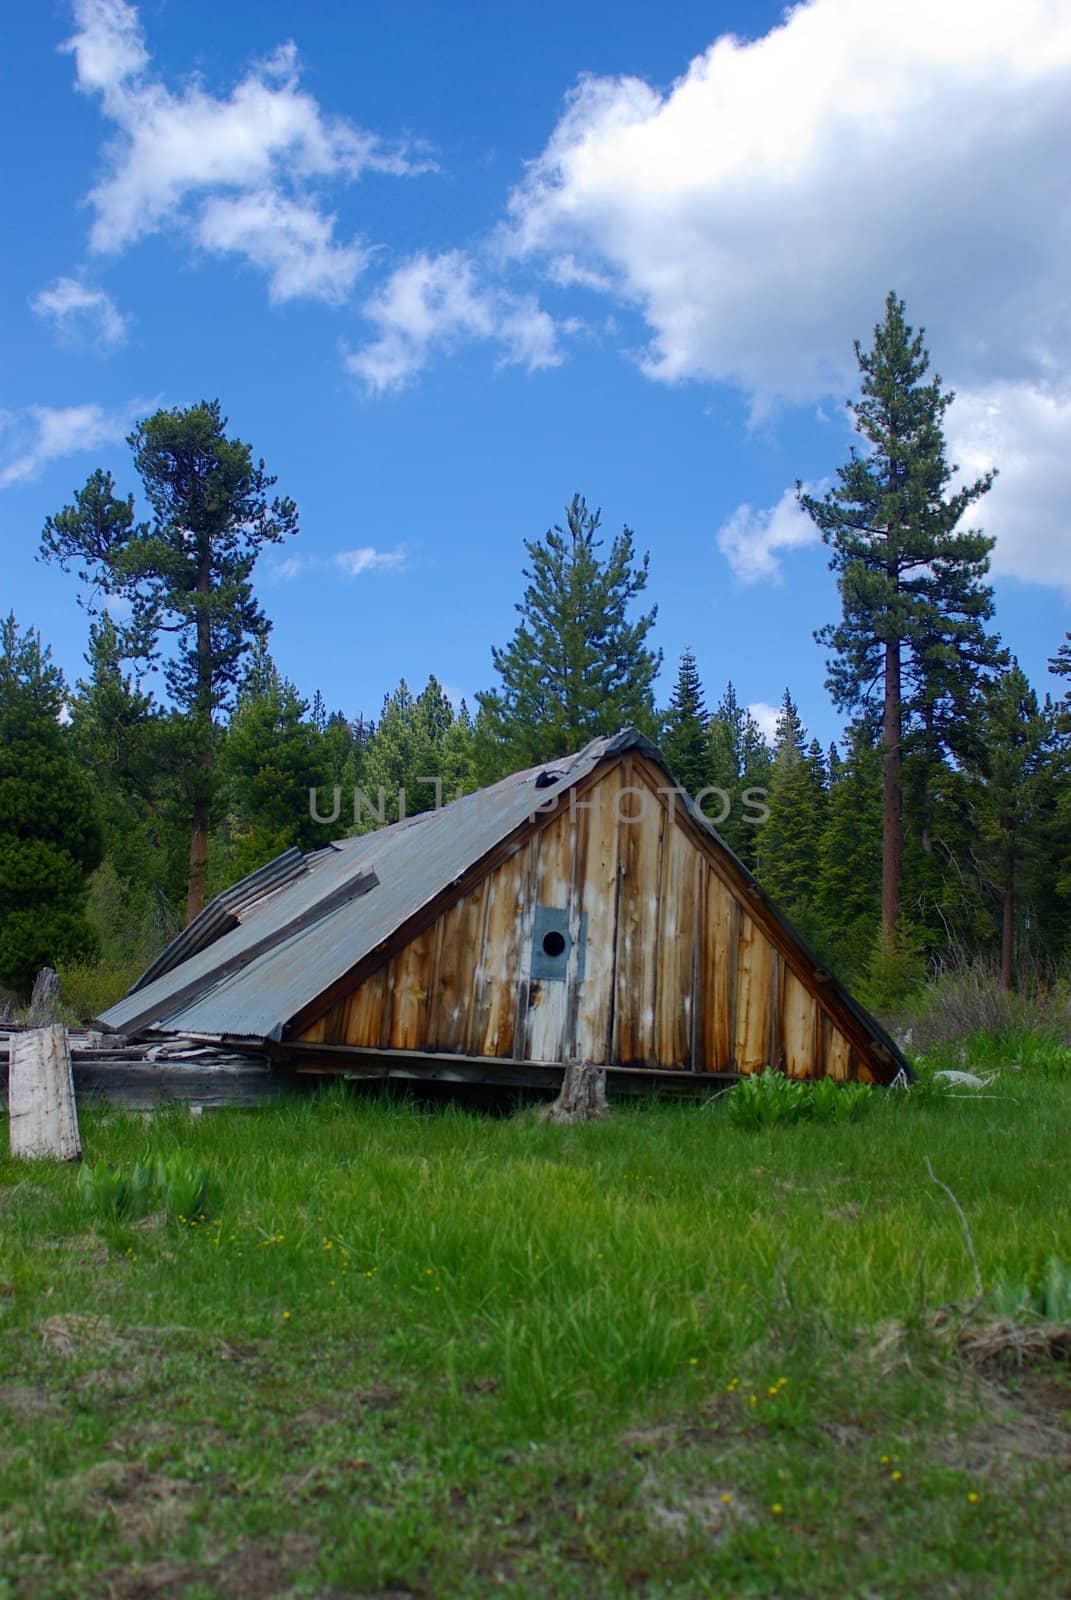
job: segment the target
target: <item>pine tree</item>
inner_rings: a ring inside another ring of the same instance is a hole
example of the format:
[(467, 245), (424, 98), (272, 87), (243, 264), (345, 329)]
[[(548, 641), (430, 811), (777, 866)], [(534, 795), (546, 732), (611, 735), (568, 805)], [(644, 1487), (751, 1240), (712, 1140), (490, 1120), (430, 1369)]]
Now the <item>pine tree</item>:
[(1051, 728), (1024, 673), (1013, 659), (1010, 668), (986, 688), (981, 717), (981, 747), (984, 751), (984, 780), (978, 796), (978, 818), (990, 875), (1000, 903), (1000, 970), (1002, 987), (1013, 987), (1020, 898), (1035, 865), (1041, 838), (1044, 784), (1048, 776), (1047, 759)]
[(800, 922), (809, 921), (818, 886), (819, 848), (825, 821), (826, 779), (823, 750), (817, 740), (806, 742), (806, 732), (790, 692), (786, 689), (778, 717), (768, 801), (769, 818), (758, 833), (758, 873), (764, 888)]
[(213, 888), (224, 888), (294, 845), (306, 851), (322, 846), (343, 829), (315, 821), (309, 802), (310, 791), (328, 787), (330, 775), (323, 736), (307, 716), (309, 708), (290, 681), (280, 674), (268, 650), (266, 634), (255, 645), (219, 754), (220, 773), (228, 805), (219, 863), (213, 874)]
[(826, 754), (826, 763), (829, 783), (831, 787), (841, 777), (844, 764), (836, 741), (831, 741)]
[(749, 710), (742, 706), (730, 680), (708, 725), (708, 782), (729, 798), (729, 811), (716, 826), (723, 839), (749, 868), (755, 868), (764, 796), (769, 784), (771, 768), (771, 752), (761, 729)]
[[(1049, 671), (1056, 676), (1071, 679), (1071, 632), (1069, 632), (1064, 641), (1058, 648), (1055, 654), (1049, 661)], [(1060, 706), (1060, 713), (1067, 723), (1068, 729), (1071, 730), (1071, 683), (1069, 683)]]
[(184, 892), (186, 843), (178, 795), (182, 725), (161, 710), (137, 673), (131, 670), (127, 636), (106, 611), (90, 628), (87, 678), (79, 680), (68, 704), (70, 745), (96, 794), (104, 828), (105, 861), (91, 884), (90, 911), (102, 939), (102, 957), (117, 964), (146, 963), (180, 927), (179, 906)]
[(230, 706), (246, 653), (267, 624), (252, 591), (252, 571), (261, 548), (297, 531), (297, 512), (292, 500), (267, 498), (274, 483), (243, 442), (227, 438), (218, 400), (182, 410), (160, 411), (139, 424), (128, 440), (151, 512), (150, 522), (135, 522), (133, 497), (118, 499), (111, 474), (97, 470), (72, 504), (45, 521), (41, 556), (77, 570), (83, 584), (130, 602), (133, 620), (127, 627), (128, 650), (151, 658), (159, 653), (161, 634), (173, 634), (177, 646), (164, 665), (168, 690), (187, 721), (183, 786), (189, 805), (188, 918), (203, 908), (219, 714)]
[(522, 619), (507, 647), (491, 651), (502, 688), (478, 694), (483, 767), (506, 772), (569, 754), (594, 738), (633, 723), (650, 734), (656, 728), (652, 686), (662, 657), (646, 645), (657, 609), (631, 617), (633, 602), (646, 589), (649, 557), (636, 561), (631, 530), (624, 528), (603, 558), (598, 534), (600, 512), (591, 513), (578, 493), (566, 510), (566, 528), (552, 527), (541, 542), (524, 541), (531, 564), (524, 572), (529, 584), (517, 609)]
[(1068, 680), (1064, 695), (1052, 706), (1046, 696), (1046, 703), (1053, 727), (1052, 748), (1049, 764), (1049, 779), (1046, 791), (1047, 832), (1049, 840), (1048, 855), (1058, 897), (1063, 901), (1064, 915), (1048, 920), (1059, 928), (1062, 943), (1066, 945), (1071, 933), (1071, 631), (1049, 661), (1049, 670), (1053, 675)]
[(849, 730), (846, 755), (834, 774), (831, 768), (825, 823), (819, 845), (815, 909), (839, 974), (853, 980), (862, 976), (874, 943), (880, 920), (882, 759), (866, 722), (858, 722)]
[(709, 719), (695, 656), (689, 647), (681, 655), (677, 681), (663, 720), (660, 741), (662, 752), (677, 782), (693, 797), (709, 784), (711, 768)]
[(838, 469), (838, 485), (821, 500), (799, 492), (800, 503), (815, 521), (832, 553), (842, 604), (842, 619), (816, 636), (831, 648), (829, 687), (840, 710), (868, 707), (879, 682), (883, 762), (882, 920), (890, 938), (900, 913), (903, 856), (903, 738), (910, 725), (922, 723), (933, 751), (949, 738), (955, 710), (971, 697), (980, 673), (997, 660), (996, 646), (982, 626), (992, 613), (992, 593), (984, 583), (993, 540), (975, 531), (956, 531), (965, 511), (990, 489), (993, 472), (952, 493), (948, 488), (954, 469), (946, 462), (943, 422), (954, 395), (942, 391), (940, 377), (923, 383), (930, 364), (921, 329), (917, 334), (906, 323), (903, 302), (890, 292), (869, 353), (856, 341), (855, 350), (862, 376), (861, 399), (849, 403), (858, 430), (871, 449), (865, 458), (853, 451), (848, 464)]
[(78, 766), (60, 722), (65, 692), (63, 679), (35, 630), (20, 631), (12, 613), (0, 623), (0, 981), (19, 991), (29, 988), (38, 969), (92, 953), (95, 941), (85, 913), (88, 877), (103, 857), (101, 828), (93, 791)]
[(385, 699), (382, 714), (364, 755), (363, 780), (371, 809), (363, 810), (359, 825), (367, 829), (382, 821), (395, 822), (402, 814), (415, 815), (447, 803), (472, 785), (472, 729), (467, 707), (457, 714), (434, 674), (420, 695), (415, 698), (404, 679)]

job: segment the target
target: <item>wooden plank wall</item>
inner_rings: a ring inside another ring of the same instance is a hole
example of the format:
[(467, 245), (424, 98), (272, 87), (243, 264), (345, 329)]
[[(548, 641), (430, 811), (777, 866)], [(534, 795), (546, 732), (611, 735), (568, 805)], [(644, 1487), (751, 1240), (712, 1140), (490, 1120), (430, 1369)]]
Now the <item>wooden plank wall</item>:
[[(299, 1036), (309, 1042), (557, 1062), (575, 1058), (625, 1065), (755, 1073), (770, 1064), (794, 1076), (871, 1077), (865, 1062), (823, 1005), (807, 972), (794, 970), (790, 951), (775, 946), (731, 881), (731, 872), (713, 844), (683, 816), (660, 771), (639, 756), (614, 763), (587, 787), (562, 797), (558, 810), (482, 881)], [(565, 982), (530, 979), (534, 911), (541, 905), (569, 911), (572, 946)], [(580, 919), (586, 927), (583, 982), (578, 981)]]

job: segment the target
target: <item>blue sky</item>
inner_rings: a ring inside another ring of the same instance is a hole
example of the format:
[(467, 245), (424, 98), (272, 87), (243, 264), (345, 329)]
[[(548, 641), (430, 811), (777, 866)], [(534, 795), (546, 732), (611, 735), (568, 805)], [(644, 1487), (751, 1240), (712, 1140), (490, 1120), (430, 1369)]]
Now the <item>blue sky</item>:
[(953, 456), (972, 474), (995, 462), (1002, 475), (977, 518), (994, 534), (999, 628), (1037, 684), (1071, 620), (1071, 310), (1068, 291), (1071, 7), (950, 0), (811, 0), (788, 14), (768, 5), (319, 5), (81, 0), (17, 8), (2, 106), (8, 162), (0, 413), (1, 606), (40, 628), (69, 676), (79, 675), (87, 630), (71, 579), (34, 561), (41, 525), (102, 464), (135, 489), (123, 435), (149, 409), (214, 397), (301, 508), (302, 533), (257, 569), (278, 663), (304, 693), (369, 717), (403, 675), (418, 688), (432, 671), (457, 695), (491, 685), (490, 647), (509, 638), (522, 588), (523, 538), (539, 537), (577, 489), (602, 510), (608, 536), (627, 521), (650, 560), (667, 694), (681, 647), (694, 647), (711, 702), (730, 676), (744, 701), (769, 708), (791, 684), (808, 725), (824, 739), (837, 733), (812, 632), (838, 609), (823, 551), (787, 493), (797, 478), (820, 485), (846, 456), (854, 337), (867, 341), (889, 286), (903, 294), (957, 400), (948, 419)]

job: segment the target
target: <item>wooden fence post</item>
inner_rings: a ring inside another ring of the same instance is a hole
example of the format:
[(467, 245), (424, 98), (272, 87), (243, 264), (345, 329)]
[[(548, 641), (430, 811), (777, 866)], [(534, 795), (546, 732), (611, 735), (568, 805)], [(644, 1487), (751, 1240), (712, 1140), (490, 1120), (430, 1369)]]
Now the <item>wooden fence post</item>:
[(47, 966), (38, 971), (33, 987), (28, 1018), (29, 1025), (33, 1028), (43, 1028), (55, 1022), (60, 1002), (60, 982), (57, 973)]
[(31, 1158), (50, 1156), (65, 1160), (77, 1160), (82, 1156), (74, 1092), (71, 1058), (66, 1028), (59, 1024), (12, 1035), (8, 1087), (10, 1149), (12, 1157)]

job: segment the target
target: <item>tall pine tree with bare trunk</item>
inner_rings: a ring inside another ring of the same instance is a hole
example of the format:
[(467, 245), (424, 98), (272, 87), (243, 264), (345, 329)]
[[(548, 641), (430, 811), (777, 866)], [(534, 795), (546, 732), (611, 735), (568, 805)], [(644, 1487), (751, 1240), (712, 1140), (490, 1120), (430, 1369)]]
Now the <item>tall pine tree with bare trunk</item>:
[(883, 766), (882, 929), (885, 939), (894, 940), (900, 915), (903, 854), (903, 766), (906, 738), (919, 730), (932, 749), (941, 739), (933, 708), (968, 701), (986, 670), (999, 664), (1000, 650), (984, 628), (993, 611), (991, 591), (984, 581), (994, 540), (980, 532), (958, 526), (969, 507), (988, 491), (996, 474), (991, 471), (967, 486), (949, 489), (957, 469), (946, 461), (943, 423), (954, 394), (942, 390), (939, 375), (925, 382), (930, 365), (923, 334), (907, 325), (904, 303), (891, 291), (869, 352), (854, 344), (862, 379), (860, 398), (848, 402), (867, 452), (852, 450), (848, 463), (837, 470), (837, 483), (822, 499), (807, 494), (797, 485), (800, 503), (816, 523), (830, 551), (842, 603), (842, 620), (819, 631), (817, 639), (831, 648), (828, 685), (839, 710), (867, 713), (879, 727)]
[(262, 547), (298, 530), (297, 510), (291, 499), (267, 497), (275, 482), (245, 443), (228, 437), (218, 400), (182, 409), (162, 410), (138, 424), (128, 440), (151, 514), (146, 522), (135, 521), (133, 497), (118, 498), (110, 473), (95, 471), (73, 504), (46, 520), (41, 555), (75, 570), (92, 595), (124, 598), (132, 608), (125, 631), (128, 653), (152, 660), (161, 653), (162, 636), (174, 635), (175, 648), (164, 653), (165, 681), (182, 715), (182, 766), (190, 833), (186, 915), (190, 920), (203, 909), (211, 808), (214, 790), (217, 715), (231, 704), (247, 651), (268, 625), (252, 593), (252, 570)]

